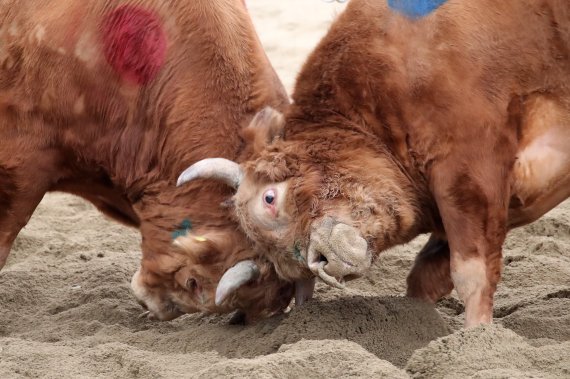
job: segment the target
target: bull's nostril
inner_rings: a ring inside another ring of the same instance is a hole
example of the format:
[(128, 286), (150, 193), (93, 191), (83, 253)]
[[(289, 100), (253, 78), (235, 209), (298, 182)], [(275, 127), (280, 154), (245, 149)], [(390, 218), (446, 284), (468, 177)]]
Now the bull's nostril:
[(187, 289), (194, 291), (197, 287), (197, 281), (193, 278), (191, 278), (187, 280), (186, 285)]
[(324, 255), (320, 254), (319, 258), (319, 262), (323, 262), (328, 263), (328, 260)]
[(143, 309), (148, 310), (148, 307), (147, 306), (143, 301), (137, 300), (137, 302)]

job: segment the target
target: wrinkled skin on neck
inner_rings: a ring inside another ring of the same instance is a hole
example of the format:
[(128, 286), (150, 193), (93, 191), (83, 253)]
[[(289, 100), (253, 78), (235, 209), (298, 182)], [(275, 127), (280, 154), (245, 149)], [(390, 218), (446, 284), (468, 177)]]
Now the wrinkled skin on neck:
[(346, 119), (330, 118), (326, 125), (295, 125), (295, 120), (285, 121), (287, 128), (302, 128), (306, 131), (289, 140), (279, 139), (258, 152), (255, 159), (244, 165), (245, 176), (234, 197), (235, 210), (241, 225), (247, 235), (257, 243), (275, 265), (279, 275), (289, 280), (308, 277), (318, 273), (317, 266), (324, 264), (325, 274), (342, 281), (357, 277), (370, 265), (377, 252), (411, 239), (417, 233), (416, 226), (418, 199), (414, 198), (415, 189), (401, 168), (376, 139), (364, 133)]

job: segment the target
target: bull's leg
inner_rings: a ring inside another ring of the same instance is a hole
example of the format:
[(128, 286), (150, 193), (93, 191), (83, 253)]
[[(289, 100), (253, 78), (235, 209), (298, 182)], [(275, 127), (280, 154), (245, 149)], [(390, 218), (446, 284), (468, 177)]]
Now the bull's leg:
[(0, 270), (3, 268), (6, 262), (11, 249), (11, 243), (10, 246), (6, 245), (7, 246), (0, 246)]
[[(502, 246), (506, 233), (507, 212), (509, 193), (509, 161), (505, 158), (504, 163), (494, 151), (484, 152), (477, 151), (477, 155), (468, 159), (464, 156), (436, 166), (432, 174), (434, 193), (449, 243), (450, 251), (450, 268), (452, 281), (459, 296), (465, 304), (465, 327), (471, 327), (479, 324), (492, 322), (493, 297), (500, 278), (502, 262)], [(491, 148), (497, 146), (494, 141), (487, 141)], [(509, 145), (505, 141), (504, 148), (509, 150)], [(489, 157), (487, 163), (485, 157)]]
[[(460, 209), (448, 206), (452, 209), (443, 210), (449, 205), (442, 205), (442, 213), (446, 214), (444, 223), (446, 227), (450, 245), (450, 269), (452, 281), (459, 296), (465, 304), (465, 327), (471, 327), (479, 324), (492, 322), (493, 298), (500, 277), (502, 261), (502, 245), (505, 235), (505, 216), (497, 214), (495, 219), (480, 220), (464, 213)], [(504, 224), (495, 226), (485, 225), (486, 223)], [(485, 206), (479, 204), (475, 206)]]
[(0, 155), (0, 270), (4, 267), (13, 243), (21, 229), (26, 225), (35, 209), (53, 182), (54, 178), (56, 163), (58, 159), (56, 153), (38, 151), (26, 152), (25, 156), (18, 155), (18, 151), (3, 146), (4, 151)]
[(524, 103), (524, 117), (520, 127), (521, 139), (517, 153), (517, 160), (514, 165), (512, 185), (513, 197), (509, 214), (509, 227), (517, 227), (531, 222), (542, 216), (570, 196), (570, 106), (568, 102), (563, 100), (570, 98), (570, 94), (557, 97), (550, 93), (538, 93), (528, 97)]
[[(10, 204), (10, 208), (0, 209), (0, 270), (4, 267), (10, 252), (13, 243), (19, 232), (27, 223), (33, 212), (43, 197), (44, 191), (41, 195), (36, 193), (36, 196), (30, 196), (29, 192), (26, 196), (21, 197), (15, 196), (5, 198)], [(0, 190), (0, 196), (4, 196), (1, 189)]]
[[(35, 189), (20, 188), (18, 193), (5, 198), (9, 203), (9, 207), (4, 209), (0, 209), (0, 270), (4, 267), (11, 249), (13, 243), (21, 229), (26, 225), (35, 209), (43, 197), (46, 191), (39, 191)], [(5, 196), (0, 188), (0, 196)]]
[(436, 236), (432, 235), (426, 244), (419, 253), (415, 260), (413, 268), (407, 278), (407, 296), (416, 298), (433, 303), (450, 293), (453, 288), (453, 284), (450, 273), (450, 256), (449, 245), (447, 241)]

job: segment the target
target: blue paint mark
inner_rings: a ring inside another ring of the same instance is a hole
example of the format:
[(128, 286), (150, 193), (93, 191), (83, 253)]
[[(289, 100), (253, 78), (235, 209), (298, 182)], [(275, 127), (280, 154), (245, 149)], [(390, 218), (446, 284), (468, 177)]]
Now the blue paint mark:
[(388, 4), (390, 8), (403, 14), (411, 18), (420, 18), (426, 16), (438, 8), (448, 0), (388, 0)]
[(172, 233), (172, 240), (174, 240), (179, 237), (186, 235), (192, 228), (192, 224), (190, 220), (188, 219), (184, 219), (177, 229), (173, 232)]

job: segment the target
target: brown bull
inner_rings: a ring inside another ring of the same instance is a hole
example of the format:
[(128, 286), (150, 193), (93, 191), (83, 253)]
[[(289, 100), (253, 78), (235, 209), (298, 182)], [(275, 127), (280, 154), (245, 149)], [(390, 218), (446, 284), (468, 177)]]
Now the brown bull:
[(501, 248), (508, 230), (533, 221), (570, 196), (570, 2), (564, 0), (510, 0), (390, 1), (353, 0), (306, 62), (298, 78), (292, 104), (283, 119), (267, 110), (255, 123), (259, 133), (278, 132), (266, 148), (258, 150), (254, 160), (242, 166), (225, 162), (225, 170), (216, 169), (216, 162), (204, 161), (182, 174), (181, 182), (197, 177), (236, 177), (241, 184), (234, 198), (235, 209), (244, 230), (276, 265), (279, 275), (290, 280), (318, 275), (331, 285), (363, 274), (382, 250), (411, 240), (421, 233), (432, 233), (432, 238), (418, 256), (408, 279), (408, 294), (434, 302), (455, 288), (466, 306), (465, 326), (492, 322), (493, 296), (501, 275)]
[[(63, 191), (82, 196), (111, 218), (140, 229), (142, 236), (142, 263), (132, 282), (134, 293), (154, 318), (167, 320), (186, 312), (205, 311), (222, 312), (243, 308), (251, 319), (285, 309), (292, 295), (292, 285), (279, 279), (269, 263), (255, 257), (245, 237), (222, 203), (231, 195), (230, 188), (221, 183), (199, 183), (183, 188), (175, 187), (177, 175), (185, 167), (202, 158), (214, 155), (234, 160), (247, 155), (240, 131), (260, 109), (267, 105), (282, 109), (288, 100), (281, 84), (263, 51), (242, 0), (127, 1), (101, 0), (11, 0), (2, 2), (0, 9), (0, 269), (4, 266), (14, 240), (46, 192)], [(216, 287), (223, 273), (236, 264), (219, 289), (225, 302), (214, 303)], [(232, 292), (248, 281), (245, 286), (231, 296)]]

